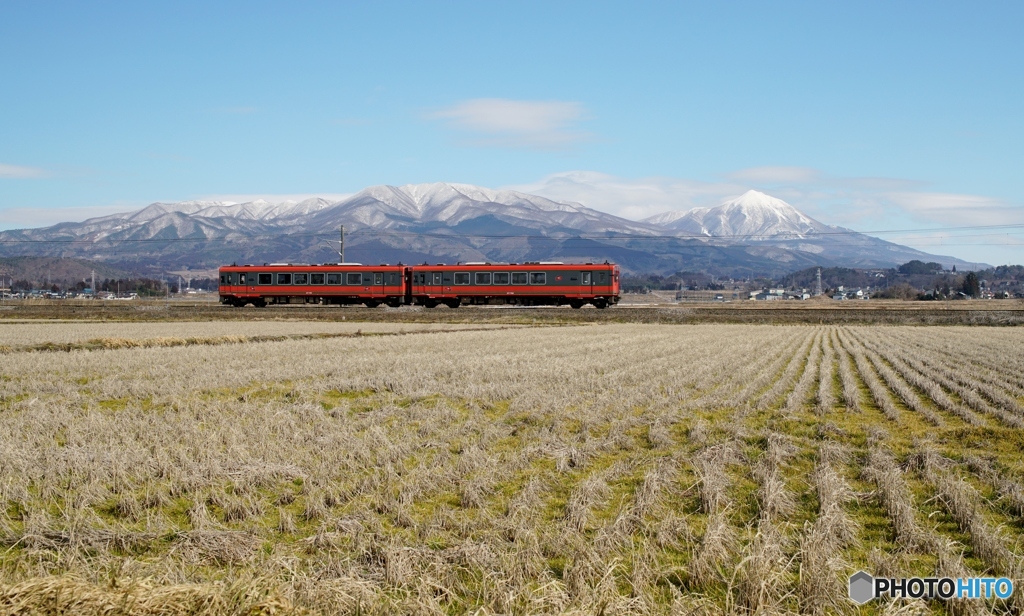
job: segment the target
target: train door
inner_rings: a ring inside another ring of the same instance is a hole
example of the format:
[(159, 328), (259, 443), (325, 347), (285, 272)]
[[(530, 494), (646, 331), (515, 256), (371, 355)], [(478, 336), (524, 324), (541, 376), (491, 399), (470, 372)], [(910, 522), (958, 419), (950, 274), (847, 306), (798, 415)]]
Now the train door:
[(427, 279), (428, 273), (420, 270), (414, 270), (411, 275), (411, 291), (413, 295), (420, 296), (427, 294)]
[(239, 284), (243, 286), (243, 290), (251, 294), (255, 294), (256, 292), (257, 274), (252, 272), (247, 272), (239, 274)]
[(593, 280), (594, 276), (592, 271), (582, 271), (580, 275), (580, 295), (583, 296), (588, 297), (593, 295)]
[(385, 296), (385, 292), (384, 287), (386, 274), (382, 272), (373, 272), (372, 277), (370, 291), (372, 296), (376, 298), (381, 298)]
[(426, 281), (429, 295), (433, 297), (437, 297), (444, 294), (444, 288), (442, 283), (443, 279), (443, 273), (439, 271), (426, 272)]
[(397, 291), (400, 289), (401, 280), (401, 276), (400, 272), (391, 271), (384, 273), (384, 293), (389, 297), (394, 297), (401, 294)]

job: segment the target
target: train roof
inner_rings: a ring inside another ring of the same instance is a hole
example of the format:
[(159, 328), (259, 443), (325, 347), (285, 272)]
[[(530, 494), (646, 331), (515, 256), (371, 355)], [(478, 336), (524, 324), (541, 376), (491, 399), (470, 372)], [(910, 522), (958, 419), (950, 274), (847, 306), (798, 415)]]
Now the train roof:
[(509, 263), (483, 262), (468, 262), (452, 264), (435, 264), (425, 263), (409, 265), (413, 268), (452, 269), (466, 268), (513, 269), (528, 269), (533, 268), (556, 269), (577, 269), (583, 267), (610, 267), (616, 265), (608, 262), (602, 263), (589, 262), (581, 263), (570, 263), (546, 261), (527, 261), (529, 262)]
[(606, 261), (602, 263), (593, 262), (573, 263), (550, 261), (527, 261), (519, 263), (463, 262), (452, 264), (437, 263), (405, 264), (383, 264), (375, 265), (356, 263), (329, 263), (317, 264), (295, 263), (274, 263), (233, 265), (224, 265), (219, 269), (245, 269), (258, 268), (262, 269), (301, 268), (321, 268), (325, 267), (340, 268), (354, 267), (365, 268), (401, 268), (405, 267), (414, 268), (450, 269), (469, 268), (516, 268), (575, 269), (583, 267), (611, 267), (617, 265)]
[(384, 267), (395, 268), (406, 267), (402, 264), (386, 264), (372, 265), (357, 263), (345, 262), (347, 263), (325, 263), (321, 264), (295, 263), (274, 263), (252, 264), (233, 264), (220, 266), (220, 269), (230, 269), (234, 268), (241, 269), (247, 268), (274, 269), (289, 268), (293, 269), (296, 268), (349, 267), (368, 267), (377, 268)]

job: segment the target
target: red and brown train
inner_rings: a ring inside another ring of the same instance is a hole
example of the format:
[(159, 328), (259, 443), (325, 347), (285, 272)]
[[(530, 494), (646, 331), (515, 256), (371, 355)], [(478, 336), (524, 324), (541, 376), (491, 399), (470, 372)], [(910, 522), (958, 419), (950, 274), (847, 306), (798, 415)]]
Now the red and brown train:
[(464, 263), (453, 265), (386, 265), (372, 266), (352, 263), (311, 265), (281, 264), (226, 266), (220, 268), (220, 299), (222, 303), (237, 306), (251, 304), (260, 307), (273, 303), (363, 304), (367, 307), (417, 305), (432, 308), (443, 304), (453, 308), (466, 304), (564, 305), (579, 308), (589, 303), (599, 308), (605, 308), (619, 302), (619, 266), (608, 263), (565, 264), (560, 262), (527, 262), (518, 264)]

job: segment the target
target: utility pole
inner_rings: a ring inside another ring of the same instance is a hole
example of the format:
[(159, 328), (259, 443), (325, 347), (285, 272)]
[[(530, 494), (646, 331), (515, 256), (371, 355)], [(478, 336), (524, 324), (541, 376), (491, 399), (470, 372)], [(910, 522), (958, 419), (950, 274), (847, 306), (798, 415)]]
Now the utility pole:
[(95, 280), (95, 272), (93, 269), (91, 272), (91, 286), (93, 294), (93, 298), (97, 297), (97, 292)]
[(821, 296), (823, 292), (822, 293), (821, 274), (821, 268), (818, 266), (816, 274), (816, 283), (815, 296)]
[[(339, 264), (345, 263), (344, 252), (344, 225), (339, 226), (339, 243), (337, 249), (339, 256)], [(324, 241), (328, 248), (334, 250), (333, 242), (329, 240)]]

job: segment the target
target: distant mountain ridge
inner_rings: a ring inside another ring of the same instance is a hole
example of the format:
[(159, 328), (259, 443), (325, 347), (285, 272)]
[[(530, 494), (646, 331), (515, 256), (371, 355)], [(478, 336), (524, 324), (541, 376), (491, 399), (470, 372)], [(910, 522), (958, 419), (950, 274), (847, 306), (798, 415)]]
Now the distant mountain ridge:
[(781, 200), (753, 190), (715, 207), (668, 213), (634, 222), (577, 204), (509, 190), (496, 190), (464, 184), (437, 183), (400, 186), (372, 186), (337, 202), (320, 198), (275, 203), (259, 200), (243, 203), (204, 201), (152, 204), (141, 210), (41, 228), (0, 232), (0, 256), (37, 255), (99, 259), (144, 272), (158, 272), (185, 267), (210, 268), (229, 262), (317, 262), (337, 259), (323, 240), (335, 238), (338, 226), (345, 225), (347, 260), (370, 262), (423, 262), (557, 260), (611, 260), (619, 263), (628, 271), (668, 273), (681, 270), (712, 271), (720, 275), (750, 276), (790, 271), (812, 266), (889, 267), (917, 259), (969, 268), (978, 264), (926, 253), (816, 221)]

